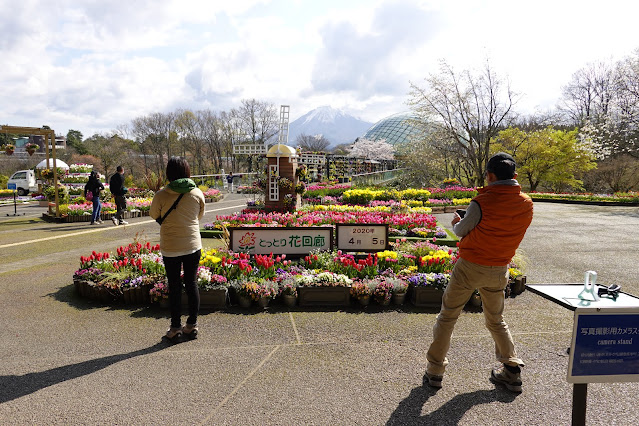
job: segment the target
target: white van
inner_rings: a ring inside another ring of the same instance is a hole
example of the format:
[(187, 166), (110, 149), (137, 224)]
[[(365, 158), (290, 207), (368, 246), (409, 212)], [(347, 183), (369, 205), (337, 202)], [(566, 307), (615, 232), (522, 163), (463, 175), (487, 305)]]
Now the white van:
[(33, 170), (23, 170), (15, 172), (9, 179), (7, 183), (8, 183), (8, 187), (15, 183), (18, 195), (27, 195), (31, 191), (37, 191), (37, 187), (35, 173)]

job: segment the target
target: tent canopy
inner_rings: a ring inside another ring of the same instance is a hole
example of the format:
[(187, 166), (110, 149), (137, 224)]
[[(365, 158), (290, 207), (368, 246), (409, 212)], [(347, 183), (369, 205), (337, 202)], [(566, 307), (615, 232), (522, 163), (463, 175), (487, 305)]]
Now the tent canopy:
[[(53, 167), (53, 159), (49, 159), (49, 163), (46, 159), (39, 162), (36, 166), (37, 169), (49, 169)], [(56, 159), (56, 167), (67, 170), (69, 169), (69, 166), (63, 161), (59, 159)]]

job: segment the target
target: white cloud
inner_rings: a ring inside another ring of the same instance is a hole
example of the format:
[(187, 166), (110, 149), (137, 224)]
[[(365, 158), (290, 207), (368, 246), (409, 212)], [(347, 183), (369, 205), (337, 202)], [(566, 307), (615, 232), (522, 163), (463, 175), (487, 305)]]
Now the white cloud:
[(0, 15), (0, 54), (4, 61), (0, 79), (0, 115), (7, 124), (33, 126), (47, 124), (63, 134), (69, 129), (80, 129), (86, 136), (99, 131), (108, 131), (140, 115), (182, 108), (224, 110), (238, 106), (241, 99), (254, 98), (291, 106), (291, 120), (320, 105), (330, 105), (372, 122), (392, 113), (406, 110), (409, 82), (421, 83), (428, 74), (438, 70), (438, 60), (445, 59), (457, 69), (480, 67), (487, 57), (498, 72), (509, 77), (513, 88), (524, 95), (518, 107), (528, 111), (553, 106), (573, 73), (591, 61), (620, 59), (639, 47), (633, 26), (639, 5), (615, 0), (605, 2), (540, 0), (524, 4), (501, 0), (474, 1), (362, 0), (327, 0), (320, 2), (251, 0), (217, 1), (146, 0), (134, 1), (60, 0), (53, 2), (42, 0), (0, 0), (1, 9), (12, 12)]

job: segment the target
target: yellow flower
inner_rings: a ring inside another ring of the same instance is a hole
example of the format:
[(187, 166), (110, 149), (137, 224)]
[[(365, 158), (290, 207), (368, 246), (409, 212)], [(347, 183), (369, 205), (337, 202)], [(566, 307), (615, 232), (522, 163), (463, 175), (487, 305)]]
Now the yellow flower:
[(427, 255), (421, 258), (423, 262), (427, 262), (432, 259), (437, 260), (447, 260), (451, 258), (451, 255), (447, 252), (443, 250), (438, 250), (436, 251), (430, 251), (428, 255)]
[(393, 259), (397, 259), (397, 252), (387, 250), (385, 251), (379, 252), (377, 253), (377, 257), (381, 259), (385, 259), (389, 258)]

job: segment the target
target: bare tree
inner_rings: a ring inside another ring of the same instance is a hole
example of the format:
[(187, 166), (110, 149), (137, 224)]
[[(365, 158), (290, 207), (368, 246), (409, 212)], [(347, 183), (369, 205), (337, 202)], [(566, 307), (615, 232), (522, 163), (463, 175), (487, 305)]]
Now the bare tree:
[(295, 145), (299, 146), (305, 151), (310, 151), (315, 152), (322, 151), (326, 151), (330, 145), (330, 141), (329, 141), (322, 135), (317, 135), (313, 136), (305, 134), (299, 134), (295, 140)]
[[(132, 132), (140, 146), (141, 151), (144, 157), (145, 168), (154, 170), (158, 176), (163, 175), (166, 162), (169, 157), (174, 154), (177, 137), (175, 130), (175, 120), (174, 113), (152, 113), (151, 115), (135, 118), (132, 122)], [(152, 159), (152, 164), (148, 164), (147, 157)]]
[(573, 74), (571, 82), (562, 88), (563, 96), (559, 107), (571, 124), (578, 126), (589, 120), (596, 122), (607, 115), (614, 97), (616, 88), (616, 75), (613, 65), (602, 62), (589, 64)]
[(432, 74), (426, 78), (427, 88), (422, 88), (412, 83), (409, 103), (419, 118), (426, 122), (433, 122), (442, 126), (443, 134), (454, 143), (463, 155), (463, 160), (472, 171), (471, 182), (480, 185), (483, 181), (483, 177), (490, 150), (490, 141), (500, 130), (507, 126), (511, 117), (515, 94), (511, 90), (508, 83), (504, 89), (503, 82), (494, 72), (487, 61), (481, 73), (473, 74), (468, 69), (458, 74), (443, 60), (439, 74)]

